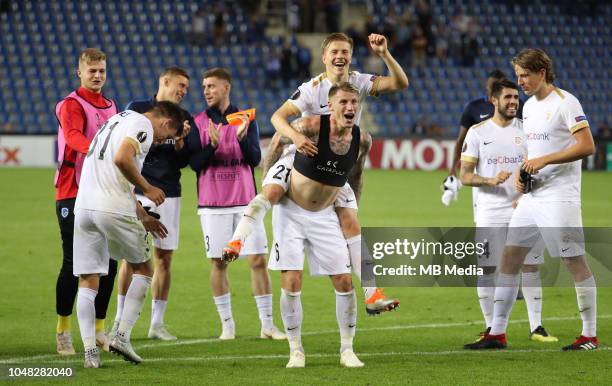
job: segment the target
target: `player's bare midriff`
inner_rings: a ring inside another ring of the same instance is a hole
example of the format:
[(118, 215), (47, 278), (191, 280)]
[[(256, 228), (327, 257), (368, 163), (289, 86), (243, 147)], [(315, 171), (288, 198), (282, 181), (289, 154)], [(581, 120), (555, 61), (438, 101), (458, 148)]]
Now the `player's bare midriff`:
[(311, 179), (298, 172), (297, 170), (293, 169), (291, 173), (291, 180), (287, 195), (291, 199), (302, 208), (311, 211), (319, 211), (332, 205), (336, 199), (340, 187), (326, 185)]

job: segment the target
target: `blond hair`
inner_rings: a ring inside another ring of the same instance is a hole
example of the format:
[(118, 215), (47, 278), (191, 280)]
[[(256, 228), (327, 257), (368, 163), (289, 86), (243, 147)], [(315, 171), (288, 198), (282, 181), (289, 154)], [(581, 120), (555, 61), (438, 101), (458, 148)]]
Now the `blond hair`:
[(341, 41), (349, 43), (352, 52), (353, 48), (353, 40), (347, 35), (343, 33), (336, 32), (331, 34), (327, 36), (323, 42), (321, 47), (322, 49), (322, 53), (325, 53), (325, 51), (330, 44), (335, 41)]
[(512, 66), (518, 66), (531, 72), (538, 72), (543, 69), (546, 73), (546, 82), (551, 83), (554, 81), (555, 77), (552, 60), (546, 53), (546, 52), (540, 49), (530, 48), (521, 50), (511, 61)]
[(330, 99), (339, 91), (343, 91), (355, 94), (359, 96), (360, 95), (359, 91), (355, 86), (348, 82), (342, 82), (342, 83), (335, 85), (333, 85), (330, 89), (328, 94), (328, 98)]
[(83, 63), (88, 63), (92, 62), (105, 61), (106, 59), (106, 54), (101, 50), (97, 48), (86, 48), (80, 53), (79, 58), (79, 65)]

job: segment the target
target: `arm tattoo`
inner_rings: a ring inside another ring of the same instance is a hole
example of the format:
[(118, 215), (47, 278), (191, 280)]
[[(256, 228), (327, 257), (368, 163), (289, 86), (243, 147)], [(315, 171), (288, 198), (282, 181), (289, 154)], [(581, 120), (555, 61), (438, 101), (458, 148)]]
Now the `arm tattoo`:
[(284, 148), (284, 145), (292, 143), (290, 139), (281, 135), (281, 134), (277, 132), (274, 135), (267, 149), (266, 154), (264, 158), (263, 169), (263, 176), (266, 176), (268, 171), (278, 160), (281, 156)]
[(363, 172), (366, 160), (372, 144), (372, 139), (369, 133), (363, 131), (361, 132), (360, 147), (360, 153), (356, 163), (351, 170), (348, 179), (349, 184), (353, 190), (356, 196), (357, 202), (359, 202), (361, 194), (363, 183)]

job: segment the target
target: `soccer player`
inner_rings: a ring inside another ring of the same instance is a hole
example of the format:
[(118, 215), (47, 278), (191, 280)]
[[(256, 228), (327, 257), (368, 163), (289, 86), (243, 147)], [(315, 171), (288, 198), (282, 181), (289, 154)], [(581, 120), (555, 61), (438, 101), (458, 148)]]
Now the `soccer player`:
[[(231, 77), (228, 71), (222, 68), (211, 68), (204, 73), (202, 83), (204, 95), (208, 108), (195, 116), (195, 123), (198, 135), (196, 141), (190, 144), (193, 155), (204, 153), (208, 156), (199, 163), (192, 163), (192, 167), (197, 174), (198, 204), (206, 253), (212, 264), (211, 275), (211, 283), (214, 301), (221, 320), (222, 332), (219, 338), (223, 340), (235, 339), (235, 324), (232, 313), (230, 290), (226, 263), (221, 259), (223, 248), (231, 238), (236, 226), (247, 204), (257, 194), (254, 176), (254, 169), (261, 161), (261, 152), (259, 144), (259, 130), (255, 120), (250, 121), (246, 115), (242, 115), (242, 123), (238, 125), (228, 123), (226, 115), (240, 111), (237, 107), (230, 103)], [(273, 323), (272, 291), (270, 277), (266, 267), (267, 240), (263, 220), (255, 226), (255, 231), (245, 242), (242, 254), (248, 257), (251, 270), (252, 290), (257, 306), (261, 323), (260, 338), (282, 340), (286, 337)]]
[(531, 189), (526, 193), (528, 185), (519, 179), (519, 170), (515, 172), (515, 187), (521, 192), (525, 192), (511, 218), (507, 240), (500, 266), (500, 272), (495, 293), (494, 316), (491, 331), (471, 347), (475, 349), (506, 348), (506, 334), (509, 316), (518, 290), (520, 278), (519, 272), (527, 253), (538, 237), (542, 237), (551, 256), (562, 258), (575, 283), (578, 307), (582, 321), (582, 333), (572, 344), (565, 346), (562, 350), (592, 350), (598, 347), (596, 332), (596, 289), (595, 280), (585, 257), (580, 198), (581, 170), (581, 159), (594, 153), (595, 148), (588, 121), (577, 98), (568, 92), (555, 87), (553, 83), (555, 77), (552, 60), (542, 49), (523, 49), (511, 62), (519, 83), (525, 93), (530, 97), (525, 104), (523, 126), (526, 138), (528, 159), (524, 161), (521, 170), (532, 175)]
[[(513, 202), (521, 196), (513, 187), (509, 178), (524, 160), (526, 153), (526, 145), (522, 127), (522, 121), (516, 117), (518, 111), (519, 97), (518, 85), (507, 79), (503, 79), (492, 84), (490, 91), (491, 100), (495, 109), (492, 118), (472, 126), (466, 135), (461, 158), (461, 182), (465, 185), (479, 188), (476, 224), (476, 240), (486, 244), (486, 253), (477, 257), (478, 265), (483, 268), (484, 275), (478, 277), (477, 290), (480, 305), (485, 321), (485, 331), (481, 336), (490, 331), (493, 314), (496, 269), (501, 258), (506, 239), (508, 224), (512, 216)], [(559, 340), (548, 334), (541, 323), (542, 299), (542, 289), (538, 265), (544, 262), (543, 245), (540, 241), (528, 255), (522, 268), (522, 286), (528, 311), (530, 326), (530, 339), (542, 342), (554, 342)]]
[(142, 360), (131, 348), (130, 333), (139, 315), (151, 281), (151, 270), (147, 231), (162, 239), (168, 232), (161, 222), (148, 215), (135, 199), (133, 190), (136, 186), (149, 199), (157, 205), (161, 205), (165, 198), (164, 192), (148, 183), (140, 173), (143, 162), (153, 142), (160, 144), (181, 134), (183, 126), (183, 117), (181, 109), (171, 102), (160, 102), (143, 114), (128, 110), (111, 117), (99, 131), (93, 140), (84, 162), (80, 188), (75, 205), (74, 275), (80, 277), (77, 301), (77, 312), (80, 330), (85, 350), (85, 368), (100, 368), (100, 353), (95, 343), (94, 322), (95, 311), (94, 300), (98, 292), (100, 276), (108, 274), (109, 257), (126, 259), (134, 272), (127, 294), (121, 319), (117, 333), (110, 345), (110, 351), (123, 356), (125, 360), (139, 364)]
[[(87, 48), (79, 54), (77, 74), (81, 85), (56, 105), (56, 115), (59, 123), (58, 136), (58, 168), (55, 176), (56, 198), (56, 212), (62, 239), (63, 261), (56, 283), (56, 310), (58, 317), (56, 331), (57, 352), (61, 355), (75, 355), (71, 332), (71, 316), (78, 287), (78, 280), (73, 274), (74, 206), (79, 186), (83, 163), (91, 141), (101, 126), (112, 116), (117, 113), (115, 102), (103, 96), (102, 91), (106, 81), (106, 54), (97, 48)], [(96, 300), (96, 344), (108, 352), (108, 340), (104, 331), (104, 322), (114, 282), (117, 266), (113, 259), (108, 268), (108, 274), (100, 279), (100, 290)]]
[[(387, 40), (383, 35), (371, 34), (369, 38), (370, 48), (385, 61), (390, 76), (378, 76), (349, 70), (352, 59), (353, 45), (352, 39), (343, 33), (332, 33), (322, 43), (322, 60), (325, 65), (326, 71), (300, 86), (296, 92), (274, 113), (271, 120), (277, 131), (291, 139), (295, 145), (290, 147), (283, 152), (283, 147), (279, 146), (278, 137), (274, 138), (268, 150), (264, 167), (265, 175), (262, 193), (252, 201), (226, 250), (229, 259), (239, 251), (244, 239), (249, 233), (253, 223), (262, 219), (269, 208), (280, 200), (287, 190), (289, 177), (296, 149), (308, 155), (316, 154), (316, 146), (306, 137), (292, 129), (288, 122), (290, 117), (300, 115), (304, 116), (329, 114), (328, 93), (332, 86), (345, 82), (352, 84), (359, 90), (361, 100), (368, 96), (405, 89), (408, 85), (408, 79), (405, 73), (389, 51), (387, 45)], [(335, 206), (350, 253), (354, 273), (361, 279), (362, 242), (360, 226), (357, 217), (357, 204), (361, 196), (363, 167), (359, 165), (352, 170), (347, 184), (339, 195), (344, 199), (339, 199)], [(376, 314), (393, 309), (399, 305), (398, 300), (386, 298), (381, 288), (363, 287), (366, 309), (369, 314)], [(360, 123), (361, 111), (356, 115), (356, 124)], [(282, 154), (282, 158), (275, 162)]]
[(329, 98), (330, 115), (316, 115), (297, 119), (292, 122), (292, 127), (305, 137), (311, 138), (319, 151), (313, 156), (296, 153), (287, 194), (273, 209), (273, 228), (275, 244), (269, 260), (269, 269), (281, 271), (281, 313), (290, 348), (290, 358), (286, 368), (305, 368), (305, 356), (301, 341), (302, 307), (300, 299), (303, 273), (304, 253), (308, 255), (311, 275), (325, 275), (330, 277), (336, 293), (336, 313), (340, 334), (340, 364), (346, 367), (364, 367), (363, 363), (356, 357), (352, 346), (356, 325), (356, 300), (351, 277), (351, 263), (343, 234), (333, 205), (352, 168), (357, 163), (364, 163), (371, 144), (371, 138), (367, 133), (361, 134), (359, 127), (355, 124), (359, 111), (360, 91), (347, 82), (330, 87)]
[[(153, 146), (145, 159), (142, 170), (142, 174), (149, 183), (163, 190), (166, 198), (162, 205), (157, 206), (142, 194), (140, 190), (136, 189), (136, 196), (143, 206), (150, 207), (153, 212), (157, 213), (168, 230), (168, 236), (162, 239), (153, 236), (155, 266), (152, 283), (152, 305), (151, 320), (148, 337), (168, 341), (178, 339), (168, 332), (164, 323), (164, 318), (167, 305), (171, 282), (171, 266), (173, 251), (178, 248), (181, 198), (180, 169), (188, 165), (190, 155), (187, 148), (184, 144), (184, 137), (194, 125), (191, 115), (183, 109), (188, 124), (176, 143), (170, 143)], [(175, 66), (166, 68), (160, 75), (157, 94), (152, 99), (132, 101), (126, 106), (126, 110), (131, 110), (141, 113), (147, 111), (158, 101), (167, 101), (179, 104), (187, 93), (189, 85), (189, 76), (184, 69)], [(128, 264), (124, 262), (121, 266), (119, 274), (116, 318), (109, 336), (113, 337), (118, 327), (131, 275)]]

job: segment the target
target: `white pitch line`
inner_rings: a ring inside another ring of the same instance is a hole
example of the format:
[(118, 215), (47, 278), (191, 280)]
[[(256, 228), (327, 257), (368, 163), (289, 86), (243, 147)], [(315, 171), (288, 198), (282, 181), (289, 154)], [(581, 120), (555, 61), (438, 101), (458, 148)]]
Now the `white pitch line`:
[[(478, 355), (491, 354), (498, 355), (520, 353), (561, 353), (561, 349), (521, 349), (511, 350), (458, 350), (436, 351), (378, 352), (362, 353), (358, 353), (359, 357), (377, 357), (400, 356), (438, 356), (461, 355)], [(285, 359), (289, 358), (287, 354), (273, 354), (269, 355), (222, 356), (218, 357), (206, 356), (172, 357), (167, 358), (163, 357), (147, 358), (143, 358), (143, 363), (164, 362), (216, 362), (220, 361)], [(40, 361), (36, 361), (36, 363), (45, 364), (57, 364), (82, 363), (82, 358), (77, 358), (65, 360), (58, 359), (56, 354), (55, 359)], [(309, 358), (320, 358), (339, 357), (339, 353), (309, 353), (305, 355)], [(125, 362), (124, 360), (112, 358), (103, 360), (103, 363)], [(600, 347), (595, 351), (611, 351), (612, 347)]]
[[(359, 328), (358, 332), (397, 330), (416, 329), (441, 328), (463, 327), (482, 323), (482, 321), (470, 321), (468, 322), (442, 323), (403, 325), (366, 328)], [(211, 343), (222, 343), (222, 341), (216, 338), (204, 338), (202, 339), (196, 339), (180, 340), (172, 342), (165, 342), (147, 343), (139, 345), (134, 345), (136, 349), (141, 349), (165, 347)], [(44, 361), (46, 359), (58, 358), (58, 354), (42, 354), (44, 355), (10, 358), (0, 360), (0, 364), (28, 362)], [(338, 333), (337, 329), (324, 330), (307, 332), (303, 332), (301, 336), (312, 336)], [(577, 316), (569, 317), (549, 317), (542, 320), (546, 321), (555, 321), (578, 320)], [(511, 324), (529, 323), (525, 318), (520, 320), (512, 320), (508, 322)], [(599, 315), (597, 319), (611, 319), (612, 315)], [(256, 338), (241, 338), (241, 340), (256, 340)], [(511, 351), (515, 353), (521, 351)], [(457, 351), (461, 353), (466, 351)]]

